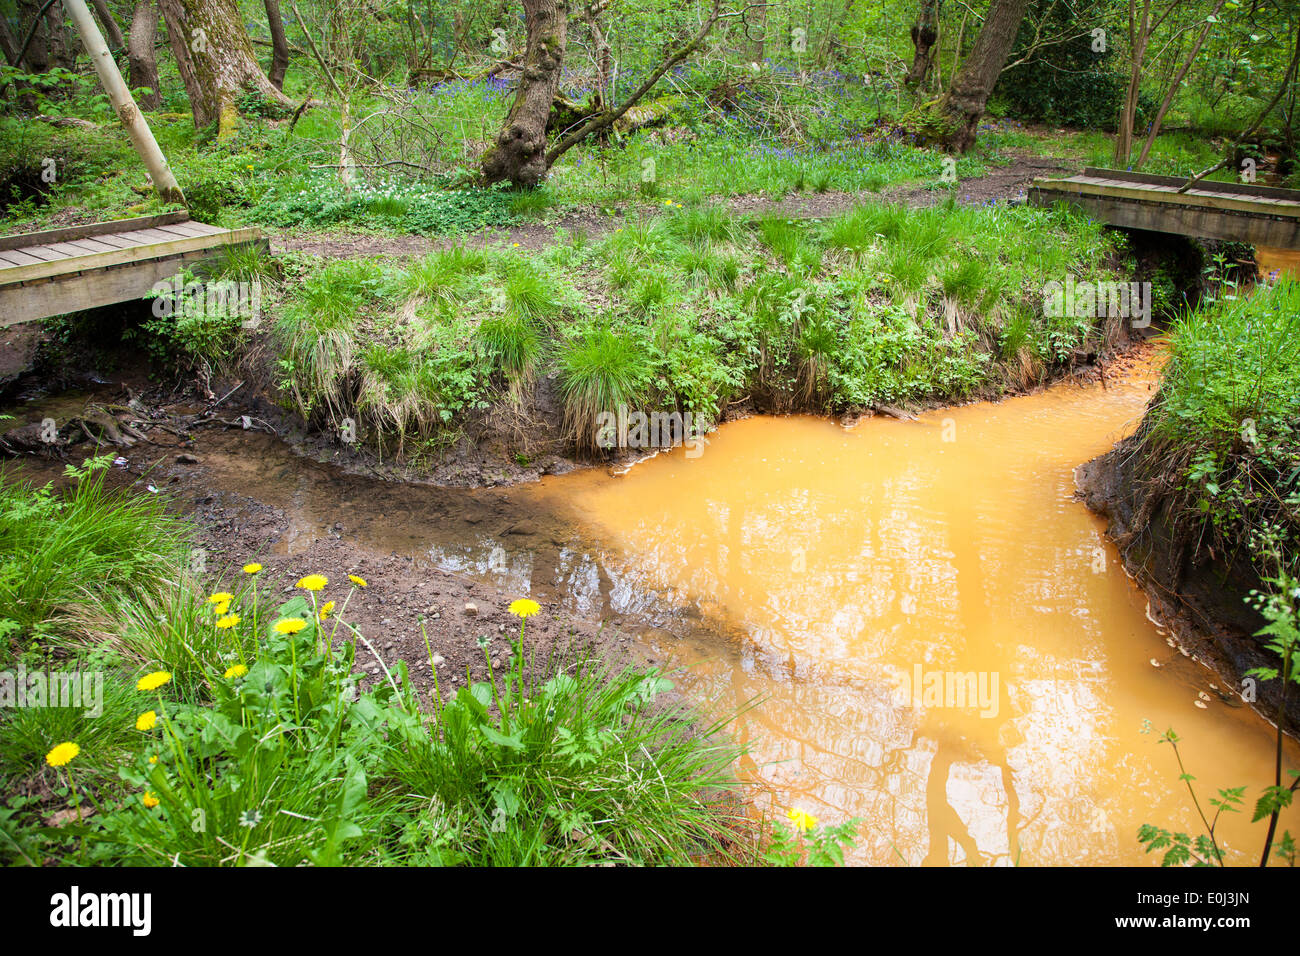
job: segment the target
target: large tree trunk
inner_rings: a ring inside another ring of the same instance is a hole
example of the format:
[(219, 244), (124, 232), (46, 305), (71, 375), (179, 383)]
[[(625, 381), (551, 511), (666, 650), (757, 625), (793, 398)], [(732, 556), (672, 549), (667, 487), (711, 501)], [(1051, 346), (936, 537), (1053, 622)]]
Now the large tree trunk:
[(988, 13), (970, 53), (955, 76), (949, 89), (934, 107), (942, 131), (931, 138), (955, 151), (964, 152), (973, 147), (988, 98), (1004, 66), (1027, 10), (1029, 0), (992, 0)]
[(106, 0), (92, 0), (92, 4), (99, 21), (103, 28), (110, 48), (114, 50), (122, 50), (125, 46), (125, 40), (121, 30), (108, 7)]
[(219, 141), (233, 132), (238, 118), (236, 100), (243, 91), (255, 91), (275, 102), (290, 106), (290, 100), (272, 85), (262, 71), (234, 0), (159, 0), (168, 28), (170, 41), (190, 99), (196, 127), (201, 128), (217, 121)]
[(567, 0), (523, 0), (527, 38), (523, 67), (514, 102), (494, 145), (483, 155), (481, 162), (482, 180), (488, 184), (507, 181), (520, 186), (537, 186), (548, 170), (546, 155), (546, 128), (552, 105), (558, 90), (567, 38)]
[(18, 55), (27, 71), (31, 73), (43, 73), (55, 68), (72, 69), (75, 64), (77, 45), (70, 43), (65, 29), (63, 9), (58, 2), (44, 8), (44, 0), (17, 0), (18, 21), (18, 33), (15, 41)]
[(139, 94), (138, 104), (145, 110), (155, 110), (161, 106), (159, 79), (154, 49), (156, 40), (158, 13), (153, 0), (137, 0), (132, 19), (127, 43), (130, 87), (134, 90), (146, 88), (151, 92)]
[(933, 48), (938, 37), (939, 17), (939, 0), (921, 0), (917, 19), (913, 25), (910, 34), (914, 50), (914, 60), (905, 81), (907, 85), (913, 87), (921, 85), (930, 71), (937, 51)]
[(283, 90), (283, 84), (289, 61), (289, 48), (282, 18), (280, 12), (278, 0), (264, 0), (272, 42), (273, 53), (271, 65), (268, 76), (269, 82), (278, 90)]

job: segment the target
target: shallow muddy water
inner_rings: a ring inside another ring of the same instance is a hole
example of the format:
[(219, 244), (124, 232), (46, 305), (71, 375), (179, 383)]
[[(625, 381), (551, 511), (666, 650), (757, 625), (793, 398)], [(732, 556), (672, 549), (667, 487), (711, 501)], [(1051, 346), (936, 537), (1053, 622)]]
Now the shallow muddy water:
[(1256, 259), (1258, 270), (1261, 276), (1266, 276), (1274, 272), (1282, 272), (1300, 280), (1300, 251), (1296, 250), (1277, 249), (1265, 247), (1256, 247)]

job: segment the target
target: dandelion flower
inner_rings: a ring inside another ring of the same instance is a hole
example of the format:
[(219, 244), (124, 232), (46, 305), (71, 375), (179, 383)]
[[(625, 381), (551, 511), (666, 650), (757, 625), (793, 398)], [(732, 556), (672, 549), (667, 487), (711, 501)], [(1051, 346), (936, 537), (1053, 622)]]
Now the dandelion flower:
[(240, 616), (237, 614), (226, 614), (218, 619), (215, 623), (215, 626), (220, 629), (229, 629), (234, 627), (240, 622)]
[(335, 608), (335, 602), (331, 600), (324, 603), (320, 609), (319, 618), (321, 621), (325, 621)]
[(135, 728), (140, 731), (148, 731), (154, 728), (157, 722), (157, 715), (155, 711), (149, 710), (139, 715), (135, 724)]
[(540, 605), (535, 601), (531, 599), (517, 599), (510, 604), (508, 610), (512, 614), (523, 619), (536, 614), (540, 611)]
[(227, 669), (224, 673), (224, 678), (228, 680), (233, 680), (247, 675), (248, 669), (244, 664), (236, 664)]
[(300, 618), (287, 618), (277, 621), (274, 626), (276, 633), (289, 635), (298, 633), (307, 626), (307, 622)]
[(259, 563), (251, 563), (243, 566), (243, 572), (250, 575), (254, 575), (263, 570), (263, 565)]
[(218, 616), (224, 616), (229, 614), (230, 606), (230, 602), (226, 601), (214, 606), (213, 613)]
[(233, 594), (226, 592), (220, 592), (209, 595), (208, 602), (212, 604), (217, 605), (230, 602), (233, 598)]
[(672, 206), (674, 202), (670, 199), (665, 199), (664, 204), (664, 205), (668, 206)]
[(80, 747), (75, 742), (65, 742), (57, 745), (46, 755), (46, 761), (50, 766), (57, 767), (66, 765), (80, 753)]
[(365, 579), (353, 574), (349, 574), (349, 578), (356, 586), (364, 588), (368, 585)]
[(148, 674), (141, 678), (137, 685), (137, 689), (144, 691), (151, 691), (159, 688), (170, 682), (172, 674), (164, 671), (159, 671)]
[(328, 583), (328, 577), (318, 574), (312, 574), (302, 577), (295, 586), (313, 592), (320, 592)]
[(812, 830), (818, 825), (818, 821), (816, 817), (800, 809), (793, 808), (788, 811), (787, 816), (793, 824), (795, 828), (802, 832), (807, 832)]
[(152, 755), (148, 758), (148, 762), (152, 765), (153, 764), (157, 764), (158, 760), (158, 755)]
[(158, 806), (160, 802), (154, 793), (150, 791), (146, 791), (141, 799), (146, 808), (152, 808)]

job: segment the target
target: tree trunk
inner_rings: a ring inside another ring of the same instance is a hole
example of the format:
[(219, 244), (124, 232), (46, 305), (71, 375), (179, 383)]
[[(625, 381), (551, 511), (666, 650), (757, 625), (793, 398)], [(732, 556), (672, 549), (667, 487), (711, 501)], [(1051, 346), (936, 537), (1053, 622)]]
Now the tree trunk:
[(939, 0), (921, 0), (918, 16), (910, 31), (911, 38), (914, 49), (914, 60), (905, 81), (908, 86), (913, 87), (922, 85), (933, 64), (934, 57), (937, 53), (934, 46), (938, 36)]
[(104, 30), (110, 50), (122, 50), (126, 44), (121, 30), (108, 7), (106, 0), (92, 0), (94, 10)]
[(18, 44), (22, 41), (15, 37), (10, 29), (8, 21), (4, 16), (0, 16), (0, 48), (8, 65), (15, 68), (19, 68)]
[(1118, 122), (1113, 164), (1117, 168), (1125, 168), (1128, 164), (1132, 147), (1133, 129), (1140, 90), (1140, 84), (1145, 54), (1150, 35), (1150, 0), (1144, 0), (1142, 14), (1138, 17), (1136, 0), (1129, 0), (1130, 77)]
[(126, 129), (134, 147), (148, 170), (155, 188), (162, 200), (168, 203), (184, 203), (184, 198), (177, 182), (149, 127), (138, 110), (103, 38), (96, 27), (94, 19), (84, 0), (64, 0), (92, 64), (109, 99)]
[(52, 66), (71, 70), (75, 68), (78, 45), (74, 39), (69, 36), (66, 28), (64, 12), (60, 3), (55, 3), (46, 10), (45, 19), (49, 57)]
[[(1176, 94), (1200, 51), (1212, 27), (1212, 22), (1207, 20), (1201, 30), (1177, 73), (1169, 83), (1166, 93), (1154, 117), (1134, 168), (1140, 170), (1147, 160), (1168, 111)], [(1217, 0), (1210, 16), (1216, 16), (1225, 4), (1226, 0)]]
[(965, 152), (974, 145), (987, 100), (1000, 74), (1012, 47), (1030, 0), (992, 0), (987, 16), (970, 53), (955, 76), (949, 90), (939, 101), (936, 108), (943, 130), (936, 138), (941, 144), (959, 152)]
[(268, 77), (270, 84), (282, 92), (284, 79), (289, 62), (289, 48), (282, 18), (280, 12), (278, 0), (264, 0), (273, 47), (272, 61)]
[(129, 79), (131, 90), (147, 89), (151, 92), (139, 94), (139, 104), (145, 110), (157, 110), (161, 105), (159, 79), (154, 49), (156, 40), (158, 13), (153, 0), (137, 0), (131, 23), (127, 46), (128, 52)]
[(494, 145), (486, 151), (481, 160), (482, 180), (488, 184), (507, 181), (519, 186), (537, 186), (548, 169), (546, 154), (546, 126), (559, 85), (567, 37), (567, 0), (523, 0), (527, 39), (523, 67), (514, 102)]
[(190, 99), (196, 127), (202, 128), (218, 122), (218, 141), (233, 133), (238, 117), (236, 100), (243, 91), (260, 92), (266, 99), (288, 106), (291, 101), (269, 81), (262, 71), (234, 0), (160, 0), (171, 43)]

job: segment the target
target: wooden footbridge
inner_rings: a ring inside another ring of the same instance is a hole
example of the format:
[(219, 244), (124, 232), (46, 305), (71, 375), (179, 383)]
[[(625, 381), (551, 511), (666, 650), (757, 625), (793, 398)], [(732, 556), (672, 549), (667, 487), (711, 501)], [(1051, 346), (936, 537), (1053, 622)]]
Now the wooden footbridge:
[(1119, 227), (1246, 243), (1278, 249), (1300, 250), (1300, 191), (1252, 184), (1203, 180), (1186, 189), (1187, 179), (1088, 167), (1082, 174), (1058, 179), (1035, 179), (1028, 191), (1028, 203), (1045, 207), (1061, 201), (1078, 207), (1095, 220)]
[(167, 282), (186, 265), (213, 255), (223, 247), (266, 243), (257, 229), (225, 229), (190, 220), (187, 211), (149, 217), (97, 223), (37, 233), (0, 236), (0, 328), (23, 322), (143, 298), (158, 282)]

